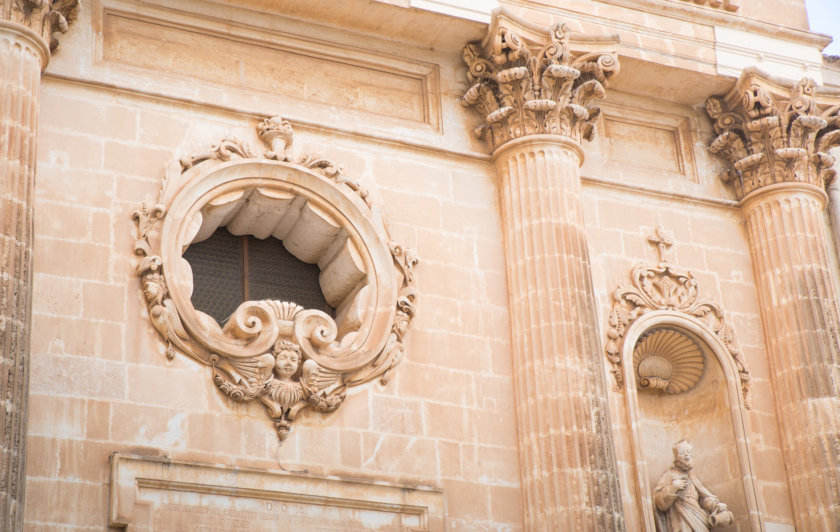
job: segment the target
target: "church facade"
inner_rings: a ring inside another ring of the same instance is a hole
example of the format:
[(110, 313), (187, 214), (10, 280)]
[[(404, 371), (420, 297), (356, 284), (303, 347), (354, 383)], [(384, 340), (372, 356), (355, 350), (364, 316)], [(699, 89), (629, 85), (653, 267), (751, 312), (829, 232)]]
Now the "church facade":
[(281, 0), (0, 0), (0, 347), (3, 430), (0, 529), (41, 531), (450, 530), (660, 530), (818, 531), (840, 529), (840, 184), (840, 61), (820, 54), (831, 38), (808, 31), (804, 0), (350, 0), (346, 2)]

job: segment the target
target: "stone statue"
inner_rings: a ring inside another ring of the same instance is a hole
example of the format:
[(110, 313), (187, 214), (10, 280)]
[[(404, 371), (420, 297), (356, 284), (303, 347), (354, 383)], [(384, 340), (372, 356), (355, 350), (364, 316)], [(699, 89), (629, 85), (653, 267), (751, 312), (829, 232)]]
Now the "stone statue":
[(656, 509), (656, 526), (658, 532), (706, 532), (719, 526), (727, 526), (733, 523), (735, 517), (719, 499), (703, 486), (692, 471), (692, 446), (684, 439), (673, 445), (674, 465), (661, 476), (654, 490), (654, 502)]

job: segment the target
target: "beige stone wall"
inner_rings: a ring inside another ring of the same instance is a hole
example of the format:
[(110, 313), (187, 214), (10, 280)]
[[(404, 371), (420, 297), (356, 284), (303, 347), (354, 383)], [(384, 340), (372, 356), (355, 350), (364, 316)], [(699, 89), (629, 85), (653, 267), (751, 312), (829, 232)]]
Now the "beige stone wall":
[[(218, 21), (230, 12), (214, 3), (200, 18), (184, 13), (203, 3), (186, 1), (177, 12), (158, 5), (133, 17), (129, 2), (89, 3), (65, 39), (42, 83), (37, 179), (26, 530), (101, 530), (107, 526), (109, 456), (115, 452), (295, 471), (443, 488), (450, 530), (521, 530), (523, 521), (503, 243), (494, 171), (482, 143), (470, 135), (476, 121), (457, 102), (466, 88), (458, 44), (435, 50), (253, 13), (235, 13), (229, 27)], [(418, 250), (418, 312), (408, 335), (406, 355), (390, 385), (370, 384), (351, 390), (343, 407), (328, 415), (306, 412), (280, 447), (261, 407), (228, 402), (212, 383), (210, 370), (180, 355), (167, 362), (158, 333), (151, 327), (134, 268), (132, 210), (157, 196), (166, 166), (230, 134), (251, 141), (258, 118), (280, 113), (295, 125), (295, 153), (316, 152), (344, 166), (346, 174), (360, 178), (386, 212), (393, 238)], [(714, 136), (693, 85), (668, 93), (674, 77), (665, 76), (657, 92), (625, 66), (626, 81), (608, 94), (597, 140), (588, 146), (582, 173), (584, 210), (602, 342), (615, 287), (626, 281), (634, 264), (657, 260), (646, 239), (657, 225), (673, 232), (672, 261), (695, 274), (706, 296), (720, 303), (731, 321), (752, 375), (752, 408), (744, 415), (762, 521), (789, 525), (793, 522), (744, 220), (730, 191), (717, 177), (723, 166), (704, 148)], [(604, 353), (597, 353), (607, 379), (627, 530), (642, 526), (632, 437), (623, 390), (616, 389)], [(641, 38), (629, 61), (652, 61), (661, 46), (678, 58), (663, 59), (690, 79), (726, 85), (713, 76), (714, 55), (704, 48), (688, 59), (666, 39)], [(763, 12), (766, 21), (802, 28), (802, 2), (778, 2)], [(320, 41), (299, 69), (279, 74), (269, 65), (288, 60), (312, 34)], [(166, 20), (167, 37), (193, 55), (181, 65), (171, 48), (146, 46)], [(670, 456), (671, 441), (661, 441), (644, 452)], [(713, 39), (709, 26), (689, 26), (698, 41)], [(480, 37), (481, 25), (466, 25), (462, 42)], [(599, 5), (613, 21), (625, 11)], [(702, 455), (727, 454), (733, 449), (704, 448)], [(571, 24), (591, 31), (598, 26), (590, 20)], [(546, 13), (541, 7), (525, 14), (536, 20)], [(749, 2), (743, 2), (742, 16), (756, 14)], [(703, 480), (725, 473), (697, 471)], [(201, 23), (195, 34), (178, 28)]]

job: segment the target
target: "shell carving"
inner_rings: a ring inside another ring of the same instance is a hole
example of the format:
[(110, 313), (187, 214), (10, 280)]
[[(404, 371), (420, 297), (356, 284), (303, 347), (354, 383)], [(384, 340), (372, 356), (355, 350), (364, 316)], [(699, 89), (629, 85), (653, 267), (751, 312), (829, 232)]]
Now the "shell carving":
[(704, 370), (704, 361), (702, 353), (696, 342), (684, 334), (670, 329), (658, 329), (644, 335), (636, 345), (633, 355), (633, 361), (640, 388), (648, 388), (674, 394), (685, 392), (693, 388), (701, 378)]

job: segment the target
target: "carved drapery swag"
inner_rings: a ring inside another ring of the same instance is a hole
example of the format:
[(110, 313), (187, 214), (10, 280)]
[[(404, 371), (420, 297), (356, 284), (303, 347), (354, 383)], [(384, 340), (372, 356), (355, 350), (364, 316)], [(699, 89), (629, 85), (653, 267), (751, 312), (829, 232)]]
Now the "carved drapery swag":
[(4, 3), (8, 6), (4, 9), (0, 1), (0, 20), (6, 20), (13, 23), (17, 23), (30, 29), (42, 38), (49, 46), (49, 51), (54, 51), (58, 45), (57, 34), (66, 32), (70, 23), (77, 17), (79, 8), (79, 0), (13, 0)]
[(613, 304), (608, 320), (606, 355), (611, 365), (611, 371), (619, 388), (624, 388), (624, 379), (621, 357), (626, 332), (634, 320), (651, 311), (666, 310), (678, 312), (699, 320), (719, 338), (727, 349), (738, 370), (745, 407), (749, 408), (750, 373), (737, 342), (731, 325), (726, 321), (724, 311), (717, 303), (701, 297), (698, 283), (691, 273), (668, 262), (664, 255), (665, 248), (671, 245), (671, 240), (665, 237), (661, 229), (657, 229), (656, 235), (649, 237), (649, 242), (658, 246), (660, 259), (658, 264), (639, 264), (631, 272), (632, 285), (621, 284), (613, 293)]
[(835, 97), (833, 101), (819, 102), (814, 81), (806, 78), (797, 83), (791, 90), (753, 73), (747, 73), (727, 96), (709, 98), (706, 103), (707, 112), (714, 121), (715, 130), (718, 135), (710, 145), (711, 151), (725, 158), (732, 166), (723, 177), (724, 181), (733, 183), (739, 200), (761, 187), (778, 183), (801, 182), (823, 187), (831, 182), (835, 173), (832, 168), (835, 158), (828, 153), (830, 149), (840, 145), (840, 98)]
[[(289, 122), (276, 117), (264, 120), (257, 129), (265, 147), (258, 150), (235, 139), (225, 139), (204, 152), (180, 160), (180, 170), (172, 168), (164, 182), (156, 205), (144, 205), (133, 213), (137, 231), (134, 253), (140, 258), (136, 267), (151, 323), (165, 340), (167, 357), (172, 358), (177, 350), (212, 369), (213, 380), (223, 394), (235, 401), (260, 401), (273, 421), (280, 441), (286, 438), (298, 413), (308, 407), (324, 413), (337, 409), (345, 398), (347, 388), (376, 379), (387, 382), (403, 354), (403, 339), (415, 312), (415, 253), (390, 240), (381, 214), (359, 182), (344, 175), (339, 165), (307, 154), (293, 163), (286, 151), (293, 138)], [(293, 302), (272, 300), (244, 301), (223, 326), (191, 305), (192, 273), (182, 254), (189, 244), (207, 238), (222, 225), (235, 234), (251, 234), (259, 238), (274, 236), (303, 261), (320, 265), (320, 285), (328, 302), (338, 310), (335, 319), (318, 310), (307, 310)]]
[(480, 139), (489, 134), (493, 151), (509, 140), (535, 134), (555, 134), (569, 137), (578, 142), (591, 139), (600, 109), (592, 103), (604, 97), (608, 79), (618, 73), (620, 67), (614, 52), (598, 48), (614, 47), (618, 42), (616, 37), (593, 38), (586, 36), (572, 38), (565, 24), (554, 24), (547, 35), (539, 29), (527, 40), (505, 25), (505, 18), (499, 17), (500, 22), (489, 34), (483, 43), (470, 43), (463, 49), (463, 58), (468, 67), (467, 77), (471, 86), (463, 96), (462, 104), (475, 109), (486, 122), (476, 129), (476, 134)]

